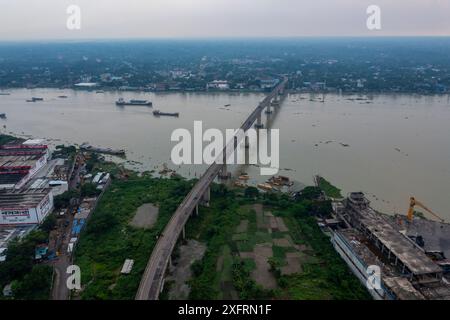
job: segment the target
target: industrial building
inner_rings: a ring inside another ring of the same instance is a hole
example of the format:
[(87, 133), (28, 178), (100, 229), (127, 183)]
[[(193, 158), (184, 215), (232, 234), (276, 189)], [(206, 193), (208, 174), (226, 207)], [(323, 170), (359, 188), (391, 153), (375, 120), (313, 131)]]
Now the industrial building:
[(22, 188), (47, 162), (49, 157), (49, 153), (47, 145), (42, 144), (40, 140), (28, 140), (23, 143), (13, 142), (0, 146), (0, 189), (9, 189), (13, 188), (18, 189)]
[(35, 189), (19, 190), (15, 189), (9, 190), (0, 190), (0, 226), (16, 226), (40, 224), (53, 209), (53, 195), (50, 189), (47, 188), (43, 189)]
[(350, 194), (341, 204), (334, 206), (336, 217), (342, 223), (331, 232), (333, 245), (352, 271), (366, 287), (369, 276), (367, 271), (369, 266), (378, 266), (381, 271), (381, 280), (380, 287), (369, 290), (372, 296), (377, 300), (390, 299), (412, 300), (417, 299), (450, 299), (450, 286), (445, 278), (443, 266), (429, 257), (425, 250), (403, 233), (398, 230), (384, 215), (378, 213), (370, 207), (370, 203), (360, 191)]

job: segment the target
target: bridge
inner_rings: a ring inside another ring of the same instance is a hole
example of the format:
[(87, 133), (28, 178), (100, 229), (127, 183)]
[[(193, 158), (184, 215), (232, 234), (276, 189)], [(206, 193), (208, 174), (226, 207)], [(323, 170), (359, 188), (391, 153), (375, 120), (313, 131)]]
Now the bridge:
[[(163, 288), (165, 273), (178, 239), (181, 234), (185, 238), (185, 226), (190, 216), (195, 212), (198, 214), (198, 205), (204, 203), (208, 205), (210, 200), (210, 185), (216, 178), (226, 170), (226, 163), (221, 163), (216, 160), (206, 171), (184, 199), (170, 219), (163, 232), (160, 236), (153, 250), (141, 280), (139, 288), (136, 295), (136, 300), (157, 300)], [(288, 79), (284, 78), (265, 98), (249, 116), (240, 128), (245, 132), (256, 122), (255, 126), (258, 128), (264, 127), (261, 121), (262, 112), (267, 108), (266, 113), (271, 113), (271, 107), (276, 106), (280, 104), (280, 96), (285, 96), (285, 89)], [(233, 151), (237, 146), (233, 138), (227, 145), (219, 157), (224, 157), (228, 148), (231, 146)]]

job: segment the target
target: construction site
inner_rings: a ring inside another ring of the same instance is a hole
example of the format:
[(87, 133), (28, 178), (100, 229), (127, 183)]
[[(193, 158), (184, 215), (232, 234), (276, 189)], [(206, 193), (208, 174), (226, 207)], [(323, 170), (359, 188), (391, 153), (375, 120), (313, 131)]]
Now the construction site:
[[(325, 219), (321, 224), (330, 236), (335, 249), (345, 261), (353, 272), (368, 289), (373, 298), (379, 300), (450, 300), (450, 274), (448, 257), (450, 253), (450, 225), (418, 201), (411, 197), (410, 209), (407, 216), (388, 216), (377, 212), (371, 208), (370, 203), (362, 192), (352, 192), (343, 200), (333, 201), (333, 219)], [(426, 211), (441, 221), (434, 221), (419, 217), (415, 217), (415, 206), (419, 206)], [(380, 270), (378, 285), (372, 286), (368, 285), (374, 278), (374, 267)]]

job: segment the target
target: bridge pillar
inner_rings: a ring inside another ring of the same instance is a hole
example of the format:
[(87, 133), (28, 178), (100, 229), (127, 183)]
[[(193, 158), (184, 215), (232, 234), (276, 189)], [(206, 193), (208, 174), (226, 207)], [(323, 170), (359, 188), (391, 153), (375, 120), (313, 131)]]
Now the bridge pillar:
[(232, 173), (228, 172), (227, 168), (227, 164), (225, 163), (224, 163), (220, 172), (219, 173), (219, 178), (223, 180), (227, 180), (227, 179), (231, 178), (231, 174)]
[(186, 238), (185, 226), (183, 226), (182, 231), (182, 239), (185, 240)]
[(246, 135), (245, 138), (245, 148), (248, 149), (250, 148), (249, 139), (248, 135)]
[[(226, 180), (229, 178), (231, 178), (231, 173), (228, 172), (227, 167), (227, 156), (225, 151), (223, 154), (223, 164), (218, 176), (220, 178), (218, 179)], [(236, 140), (235, 138), (235, 142), (236, 144)]]
[(206, 207), (209, 207), (210, 205), (210, 188), (209, 186), (202, 198), (202, 205)]
[(257, 117), (257, 120), (255, 126), (257, 128), (262, 128), (265, 126), (262, 124), (261, 117), (261, 112), (260, 112)]
[(195, 213), (197, 217), (199, 214), (199, 210), (198, 203), (195, 208)]
[(280, 102), (281, 100), (279, 95), (276, 95), (271, 102), (271, 106), (276, 107), (280, 106)]
[(271, 107), (272, 103), (268, 105), (266, 110), (265, 113), (267, 114), (271, 114), (272, 112)]

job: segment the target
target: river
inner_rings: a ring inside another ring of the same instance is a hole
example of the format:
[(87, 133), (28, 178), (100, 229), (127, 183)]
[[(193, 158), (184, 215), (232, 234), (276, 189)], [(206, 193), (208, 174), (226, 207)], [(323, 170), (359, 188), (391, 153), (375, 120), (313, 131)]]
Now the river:
[[(450, 219), (449, 187), (450, 183), (450, 98), (446, 96), (393, 95), (351, 96), (328, 94), (322, 103), (322, 97), (308, 94), (295, 94), (288, 97), (278, 112), (272, 115), (272, 128), (280, 128), (280, 173), (305, 184), (312, 184), (314, 174), (321, 174), (345, 192), (364, 191), (377, 209), (386, 212), (406, 213), (410, 195), (415, 196), (443, 217)], [(51, 89), (16, 89), (8, 91), (11, 95), (0, 95), (0, 112), (7, 114), (7, 119), (0, 122), (1, 132), (46, 139), (51, 145), (88, 143), (98, 146), (125, 149), (127, 153), (126, 165), (134, 169), (159, 171), (163, 162), (188, 178), (198, 177), (206, 166), (187, 165), (182, 167), (171, 166), (170, 155), (173, 144), (170, 140), (171, 132), (178, 128), (193, 129), (194, 120), (202, 120), (204, 128), (238, 128), (247, 116), (263, 98), (263, 94), (243, 93), (179, 93), (95, 92)], [(138, 106), (117, 107), (114, 103), (120, 97), (127, 99), (148, 99), (154, 102), (154, 108)], [(260, 177), (258, 167), (240, 168), (250, 174), (253, 183), (264, 180), (268, 177)], [(179, 118), (153, 116), (154, 109), (170, 112), (180, 112)], [(33, 97), (44, 97), (44, 102), (29, 103), (25, 100)], [(57, 97), (66, 94), (66, 100)]]

